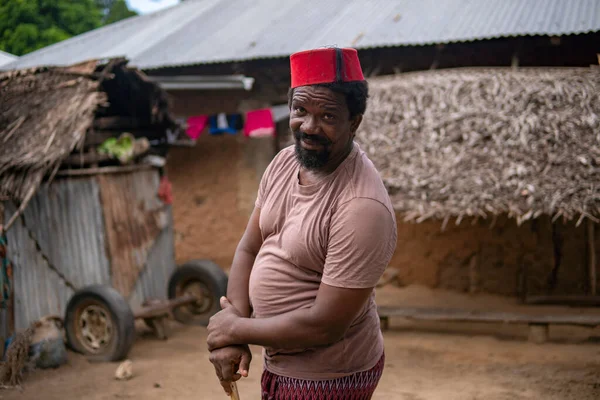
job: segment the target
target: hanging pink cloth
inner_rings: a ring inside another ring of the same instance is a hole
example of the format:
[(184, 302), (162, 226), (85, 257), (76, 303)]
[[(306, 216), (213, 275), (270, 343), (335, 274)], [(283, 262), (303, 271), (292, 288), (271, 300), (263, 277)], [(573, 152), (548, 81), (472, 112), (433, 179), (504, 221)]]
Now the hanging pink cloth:
[(270, 108), (254, 110), (247, 113), (244, 129), (244, 135), (247, 137), (252, 137), (275, 136), (275, 126), (272, 113)]
[(198, 138), (207, 125), (208, 119), (208, 115), (198, 115), (200, 116), (189, 117), (187, 120), (187, 127), (186, 132), (187, 136), (194, 140)]

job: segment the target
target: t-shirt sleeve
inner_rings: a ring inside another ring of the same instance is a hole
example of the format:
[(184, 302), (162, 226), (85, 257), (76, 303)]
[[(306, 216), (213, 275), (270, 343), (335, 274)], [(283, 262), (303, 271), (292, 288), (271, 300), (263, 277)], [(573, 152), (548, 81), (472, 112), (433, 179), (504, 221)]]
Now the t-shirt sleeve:
[(265, 170), (261, 178), (255, 203), (255, 207), (262, 208), (264, 201), (265, 197), (268, 192), (268, 188), (271, 172), (274, 168), (274, 164), (276, 164), (278, 160), (278, 156), (276, 156), (269, 164)]
[(322, 280), (327, 285), (346, 288), (367, 288), (374, 287), (377, 283), (391, 259), (396, 246), (397, 236), (397, 229), (394, 216), (385, 205), (375, 200), (367, 198), (356, 198), (342, 205), (332, 216), (329, 232), (329, 240)]

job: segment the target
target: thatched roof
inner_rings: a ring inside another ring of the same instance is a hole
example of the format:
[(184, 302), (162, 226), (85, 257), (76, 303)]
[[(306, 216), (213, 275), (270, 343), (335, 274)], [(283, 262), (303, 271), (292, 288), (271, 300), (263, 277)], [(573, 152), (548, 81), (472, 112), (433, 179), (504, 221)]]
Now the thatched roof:
[(596, 218), (600, 213), (600, 70), (590, 68), (536, 69), (485, 68), (419, 72), (370, 79), (370, 104), (357, 138), (379, 169), (397, 210), (405, 214), (406, 220), (422, 221), (429, 218), (445, 219), (506, 214), (520, 222), (546, 214), (554, 218), (577, 219), (579, 223), (585, 217)]
[(45, 177), (51, 180), (54, 174), (74, 150), (81, 151), (86, 147), (88, 136), (106, 137), (120, 132), (105, 132), (99, 135), (95, 129), (96, 125), (118, 128), (124, 120), (131, 125), (126, 128), (139, 128), (143, 135), (165, 136), (167, 129), (175, 128), (176, 124), (169, 112), (166, 92), (136, 69), (127, 67), (127, 60), (122, 58), (101, 61), (93, 60), (67, 67), (43, 67), (6, 72), (0, 75), (0, 201), (9, 200), (17, 202), (22, 210)]
[(35, 192), (46, 173), (58, 167), (62, 159), (66, 157), (82, 139), (86, 131), (93, 121), (95, 108), (106, 98), (98, 90), (98, 80), (92, 78), (97, 62), (88, 62), (67, 68), (37, 68), (7, 72), (0, 75), (0, 163), (0, 198), (22, 201)]

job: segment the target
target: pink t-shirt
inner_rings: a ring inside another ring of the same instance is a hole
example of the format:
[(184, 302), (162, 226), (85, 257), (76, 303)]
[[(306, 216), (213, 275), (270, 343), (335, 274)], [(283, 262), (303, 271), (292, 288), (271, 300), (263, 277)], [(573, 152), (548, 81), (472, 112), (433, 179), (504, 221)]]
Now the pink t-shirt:
[[(387, 192), (377, 170), (356, 142), (351, 153), (334, 172), (315, 184), (303, 186), (299, 184), (298, 175), (300, 166), (296, 159), (293, 146), (283, 149), (269, 165), (262, 178), (256, 203), (260, 211), (260, 227), (263, 243), (257, 256), (250, 276), (249, 291), (254, 318), (265, 318), (313, 306), (321, 282), (331, 286), (347, 288), (370, 288), (375, 286), (390, 260), (395, 249), (397, 237), (395, 215)], [(335, 378), (370, 369), (377, 363), (383, 353), (383, 341), (373, 292), (365, 307), (351, 324), (343, 339), (329, 346), (290, 350), (268, 348), (264, 350), (265, 367), (272, 373), (295, 378), (315, 380)]]

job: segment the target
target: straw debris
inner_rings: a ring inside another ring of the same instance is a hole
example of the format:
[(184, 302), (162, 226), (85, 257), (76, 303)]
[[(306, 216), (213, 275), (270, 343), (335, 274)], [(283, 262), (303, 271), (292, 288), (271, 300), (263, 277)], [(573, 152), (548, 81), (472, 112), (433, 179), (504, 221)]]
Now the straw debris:
[(29, 350), (32, 337), (35, 331), (35, 324), (33, 324), (23, 332), (16, 334), (15, 339), (10, 345), (7, 350), (6, 357), (6, 361), (0, 365), (0, 384), (4, 387), (14, 387), (19, 385), (22, 383), (23, 373), (27, 365)]
[(93, 120), (96, 107), (104, 98), (103, 94), (97, 90), (99, 83), (91, 78), (97, 63), (78, 64), (71, 68), (36, 68), (6, 72), (0, 75), (0, 154), (0, 198), (8, 198), (19, 202), (25, 199), (30, 192), (38, 187), (46, 173), (58, 167), (60, 163), (81, 141)]
[(444, 220), (507, 214), (521, 223), (544, 214), (567, 220), (576, 219), (578, 223), (587, 218), (598, 221), (600, 201), (600, 74), (597, 70), (582, 68), (536, 68), (515, 70), (507, 68), (468, 68), (440, 71), (418, 72), (370, 79), (370, 103), (357, 139), (379, 169), (397, 210), (404, 214), (405, 220), (419, 222), (432, 218)]

